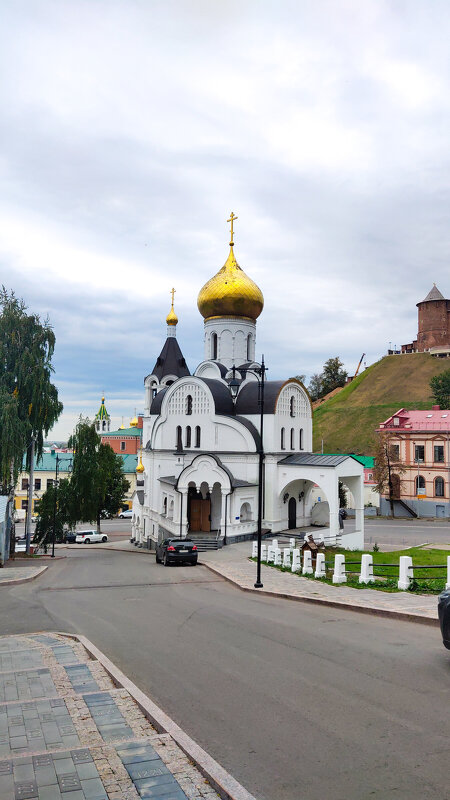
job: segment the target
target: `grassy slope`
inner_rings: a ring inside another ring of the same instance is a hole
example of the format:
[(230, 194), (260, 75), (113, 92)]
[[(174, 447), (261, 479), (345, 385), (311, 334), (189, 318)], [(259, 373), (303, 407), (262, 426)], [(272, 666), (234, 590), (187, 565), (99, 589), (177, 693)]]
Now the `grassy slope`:
[(371, 366), (335, 396), (318, 407), (314, 413), (314, 450), (320, 450), (323, 437), (325, 452), (355, 452), (373, 455), (375, 439), (374, 428), (401, 407), (412, 409), (428, 409), (432, 403), (429, 385), (431, 377), (449, 368), (449, 361), (445, 359), (436, 359), (427, 354), (410, 354), (399, 356), (386, 356)]

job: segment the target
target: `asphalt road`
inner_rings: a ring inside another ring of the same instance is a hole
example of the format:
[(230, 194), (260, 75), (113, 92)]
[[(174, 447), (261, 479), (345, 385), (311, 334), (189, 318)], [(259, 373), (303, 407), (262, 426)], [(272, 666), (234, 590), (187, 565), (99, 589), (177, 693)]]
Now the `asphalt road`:
[(365, 545), (370, 549), (376, 541), (382, 549), (388, 550), (399, 549), (427, 543), (437, 543), (450, 545), (450, 525), (448, 520), (436, 521), (427, 521), (418, 519), (402, 520), (375, 519), (367, 518), (365, 522)]
[(260, 800), (363, 800), (367, 798), (410, 800), (448, 798), (450, 736), (449, 731), (450, 653), (443, 648), (438, 629), (242, 593), (202, 567), (157, 567), (151, 555), (92, 550), (69, 550), (68, 558), (53, 561), (49, 570), (34, 582), (0, 590), (0, 633), (57, 630), (83, 633), (93, 641), (141, 688)]

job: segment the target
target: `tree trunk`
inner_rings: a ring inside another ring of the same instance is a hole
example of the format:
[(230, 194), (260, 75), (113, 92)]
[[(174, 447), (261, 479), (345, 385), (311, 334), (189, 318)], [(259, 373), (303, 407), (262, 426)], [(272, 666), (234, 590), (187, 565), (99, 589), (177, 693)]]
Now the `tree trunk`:
[(97, 515), (97, 533), (100, 534), (101, 532), (100, 528), (101, 520), (101, 515), (100, 517), (101, 512), (99, 511)]

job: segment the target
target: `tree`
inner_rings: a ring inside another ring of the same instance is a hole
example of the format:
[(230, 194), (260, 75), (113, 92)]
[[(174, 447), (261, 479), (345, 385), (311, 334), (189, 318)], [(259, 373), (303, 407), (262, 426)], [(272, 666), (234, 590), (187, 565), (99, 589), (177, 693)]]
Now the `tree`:
[(58, 398), (57, 390), (51, 381), (53, 371), (52, 360), (55, 344), (55, 336), (48, 319), (42, 322), (37, 314), (28, 314), (24, 302), (2, 287), (0, 293), (0, 494), (12, 494), (25, 455), (28, 469), (30, 456), (28, 446), (34, 436), (36, 458), (41, 457), (44, 437), (58, 419), (63, 407)]
[(327, 360), (324, 365), (322, 375), (322, 385), (321, 396), (325, 395), (334, 390), (335, 388), (344, 386), (347, 378), (348, 373), (342, 369), (343, 365), (338, 356)]
[(313, 374), (311, 377), (309, 387), (308, 385), (308, 390), (312, 400), (314, 401), (320, 398), (323, 394), (322, 389), (322, 374)]
[(433, 398), (436, 404), (440, 405), (441, 409), (450, 409), (450, 369), (449, 369), (431, 378), (430, 382), (430, 386)]
[(124, 496), (130, 485), (123, 473), (123, 462), (121, 456), (114, 453), (109, 444), (102, 444), (100, 436), (96, 433), (94, 423), (80, 417), (73, 436), (69, 440), (69, 446), (74, 449), (72, 472), (68, 502), (67, 516), (70, 523), (96, 521), (99, 533), (101, 520), (107, 515), (117, 513), (122, 504)]
[(35, 543), (42, 541), (44, 545), (49, 544), (52, 540), (54, 529), (56, 541), (62, 541), (65, 525), (70, 522), (69, 518), (70, 498), (70, 484), (69, 479), (65, 478), (58, 481), (58, 488), (54, 484), (50, 485), (36, 504), (36, 509), (38, 513), (34, 538)]
[(294, 375), (294, 379), (300, 381), (298, 382), (304, 383), (305, 381), (306, 376), (303, 374), (299, 374), (295, 376)]
[(394, 510), (395, 490), (393, 476), (396, 475), (399, 477), (406, 471), (398, 456), (398, 451), (392, 442), (392, 433), (386, 430), (379, 433), (375, 453), (375, 459), (374, 478), (376, 482), (376, 489), (379, 493), (388, 495), (392, 516), (395, 516)]

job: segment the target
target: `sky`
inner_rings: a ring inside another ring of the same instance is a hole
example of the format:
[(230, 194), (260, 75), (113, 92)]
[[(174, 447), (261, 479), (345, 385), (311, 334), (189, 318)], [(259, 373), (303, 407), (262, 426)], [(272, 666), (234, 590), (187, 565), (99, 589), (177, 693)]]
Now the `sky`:
[(176, 288), (177, 337), (191, 372), (203, 358), (203, 321), (195, 304), (200, 287), (224, 264), (228, 253), (230, 211), (235, 211), (235, 254), (239, 264), (264, 292), (265, 306), (257, 324), (257, 356), (264, 355), (272, 379), (318, 373), (327, 359), (338, 355), (352, 375), (364, 350), (367, 366), (381, 357), (390, 345), (412, 341), (417, 332), (417, 304), (435, 283), (446, 297), (450, 296), (449, 258), (450, 238), (450, 70), (449, 66), (450, 8), (447, 0), (238, 0), (2, 0), (0, 36), (0, 282), (24, 299), (30, 310), (50, 318), (56, 334), (54, 377), (65, 410), (49, 437), (63, 439), (70, 434), (80, 413), (93, 417), (104, 393), (114, 429), (143, 409), (143, 378), (150, 373), (164, 342), (172, 285)]

